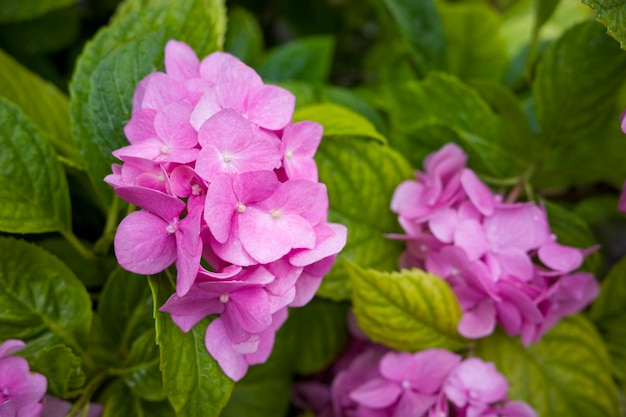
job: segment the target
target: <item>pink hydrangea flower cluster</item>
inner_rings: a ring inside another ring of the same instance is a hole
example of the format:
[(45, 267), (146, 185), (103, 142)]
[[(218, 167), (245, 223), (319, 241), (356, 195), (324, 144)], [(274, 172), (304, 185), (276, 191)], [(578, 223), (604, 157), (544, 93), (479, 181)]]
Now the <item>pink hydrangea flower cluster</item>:
[(47, 380), (43, 375), (30, 372), (29, 365), (25, 358), (20, 357), (8, 356), (22, 349), (26, 346), (21, 340), (9, 339), (0, 345), (0, 416), (5, 417), (40, 417), (43, 411), (43, 406), (42, 401), (47, 389)]
[(457, 329), (464, 337), (479, 338), (492, 333), (497, 322), (511, 335), (521, 335), (522, 342), (526, 345), (539, 340), (543, 334), (563, 317), (579, 311), (595, 298), (599, 289), (593, 274), (577, 271), (589, 251), (560, 244), (550, 230), (545, 209), (531, 202), (521, 203), (505, 203), (484, 184), (473, 171), (466, 167), (467, 156), (456, 144), (448, 144), (424, 160), (424, 172), (415, 172), (416, 179), (403, 182), (397, 188), (391, 202), (391, 209), (399, 215), (399, 221), (407, 235), (390, 236), (407, 241), (407, 248), (400, 261), (401, 267), (417, 267), (446, 279), (458, 297), (463, 313)]
[(206, 331), (206, 347), (230, 378), (238, 381), (245, 374), (249, 365), (264, 362), (271, 351), (275, 333), (287, 316), (287, 306), (302, 306), (311, 299), (346, 241), (347, 230), (344, 226), (327, 221), (328, 206), (327, 189), (319, 181), (314, 157), (324, 129), (318, 123), (307, 121), (291, 123), (296, 98), (285, 89), (265, 84), (255, 71), (230, 54), (216, 52), (199, 61), (193, 50), (183, 42), (169, 41), (165, 50), (165, 71), (150, 74), (139, 83), (133, 98), (132, 116), (124, 130), (130, 144), (112, 153), (122, 161), (105, 180), (115, 188), (116, 194), (141, 209), (130, 214), (120, 223), (114, 243), (117, 260), (126, 270), (141, 274), (155, 274), (175, 263), (177, 271), (176, 292), (162, 308), (183, 331), (188, 331), (204, 317), (217, 314)]
[(304, 381), (297, 384), (294, 393), (294, 401), (299, 407), (312, 410), (317, 417), (510, 417), (536, 417), (534, 410), (524, 402), (507, 400), (508, 384), (504, 376), (497, 371), (494, 365), (476, 358), (463, 359), (458, 355), (443, 349), (430, 349), (412, 353), (394, 351), (356, 336), (347, 350), (334, 366), (315, 380)]

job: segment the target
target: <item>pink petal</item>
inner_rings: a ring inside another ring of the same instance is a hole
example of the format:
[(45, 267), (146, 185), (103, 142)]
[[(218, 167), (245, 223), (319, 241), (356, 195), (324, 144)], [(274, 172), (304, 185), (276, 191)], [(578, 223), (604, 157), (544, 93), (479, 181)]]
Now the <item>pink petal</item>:
[(214, 253), (224, 261), (235, 265), (246, 266), (255, 265), (260, 263), (251, 257), (251, 256), (242, 245), (239, 234), (239, 226), (237, 221), (233, 221), (228, 240), (223, 243), (218, 242), (212, 235), (210, 239), (210, 246)]
[(467, 255), (469, 260), (473, 261), (479, 258), (489, 250), (490, 245), (482, 225), (474, 220), (467, 220), (460, 223), (457, 227), (454, 234), (454, 240), (455, 244), (463, 249)]
[(223, 61), (216, 80), (217, 96), (222, 107), (226, 109), (231, 109), (243, 115), (247, 113), (248, 99), (252, 92), (263, 87), (263, 82), (259, 75), (252, 69), (234, 57), (229, 57)]
[(200, 73), (203, 78), (209, 81), (214, 84), (216, 82), (218, 74), (220, 70), (223, 63), (227, 61), (232, 59), (236, 59), (233, 55), (226, 53), (217, 51), (219, 52), (214, 52), (204, 58), (200, 64)]
[(316, 243), (314, 249), (303, 249), (296, 252), (289, 257), (289, 262), (293, 265), (303, 267), (314, 263), (320, 260), (339, 253), (346, 244), (348, 231), (346, 227), (340, 224), (331, 223), (315, 226), (314, 230), (316, 234)]
[(0, 358), (4, 358), (26, 347), (26, 345), (23, 341), (16, 339), (8, 339), (0, 345)]
[(214, 115), (223, 110), (223, 109), (218, 100), (216, 89), (214, 86), (208, 88), (204, 93), (194, 108), (190, 116), (190, 123), (196, 131), (199, 131), (204, 123)]
[(457, 213), (454, 209), (447, 208), (439, 211), (429, 219), (428, 226), (433, 235), (442, 242), (447, 243), (452, 243), (455, 231), (459, 223), (459, 218)]
[(295, 96), (287, 90), (273, 85), (265, 85), (254, 91), (247, 107), (247, 112), (249, 119), (261, 127), (271, 130), (278, 130), (282, 129), (291, 121), (295, 105)]
[(519, 203), (507, 206), (502, 206), (494, 211), (493, 215), (486, 218), (483, 224), (486, 232), (487, 237), (494, 247), (499, 248), (507, 248), (512, 247), (517, 248), (525, 252), (539, 247), (548, 239), (550, 235), (546, 216), (544, 211), (532, 203)]
[(493, 257), (498, 260), (501, 270), (501, 276), (512, 276), (523, 281), (528, 281), (532, 278), (533, 272), (533, 265), (527, 253), (515, 248), (509, 248), (493, 253)]
[(393, 417), (422, 416), (437, 402), (437, 395), (430, 395), (419, 393), (409, 390), (404, 390), (401, 395), (398, 403), (393, 413)]
[(135, 211), (122, 220), (115, 235), (114, 244), (115, 253), (119, 263), (126, 270), (140, 274), (153, 274), (163, 271), (175, 261), (177, 256), (175, 235), (167, 230), (169, 224), (159, 217), (146, 211)]
[(471, 201), (481, 214), (488, 216), (492, 215), (495, 209), (496, 201), (492, 192), (476, 175), (472, 170), (465, 168), (462, 172), (460, 179), (463, 187), (468, 196)]
[(226, 306), (227, 311), (240, 326), (245, 330), (251, 333), (260, 333), (269, 327), (271, 323), (270, 305), (267, 293), (264, 289), (256, 287), (244, 288), (236, 291), (230, 294), (230, 300)]
[(208, 351), (211, 355), (218, 363), (225, 374), (234, 381), (238, 381), (244, 377), (248, 368), (248, 364), (243, 355), (238, 353), (233, 349), (232, 344), (228, 336), (222, 320), (218, 318), (210, 323), (207, 329), (205, 337), (205, 345)]
[(145, 77), (139, 84), (135, 92), (133, 99), (133, 114), (144, 108), (152, 109), (157, 111), (169, 104), (180, 100), (184, 98), (186, 94), (185, 89), (173, 78), (164, 73), (158, 72), (154, 72)]
[(577, 248), (562, 245), (550, 240), (539, 248), (538, 253), (539, 259), (548, 267), (554, 270), (565, 273), (570, 272), (578, 268), (582, 263), (584, 258), (581, 250)]
[(170, 313), (171, 317), (174, 322), (182, 331), (187, 332), (197, 324), (200, 320), (213, 314), (221, 314), (224, 310), (224, 304), (220, 302), (218, 298), (213, 298), (197, 286), (195, 286), (190, 289), (183, 298), (173, 293), (164, 305), (159, 308), (159, 311)]
[(191, 47), (185, 43), (173, 40), (171, 40), (166, 44), (165, 51), (165, 66), (167, 74), (177, 79), (182, 79), (195, 78), (199, 77), (199, 61), (195, 53)]
[(464, 312), (462, 317), (458, 324), (458, 330), (461, 335), (470, 339), (477, 339), (486, 336), (494, 332), (496, 320), (496, 309), (491, 299), (485, 299), (473, 308)]
[(185, 101), (177, 101), (166, 106), (156, 114), (154, 121), (154, 127), (157, 134), (165, 144), (169, 145), (173, 148), (192, 148), (198, 144), (197, 133), (191, 125), (189, 121), (192, 109), (191, 103)]
[(156, 215), (165, 220), (170, 221), (174, 219), (178, 219), (183, 210), (186, 208), (185, 202), (173, 196), (155, 190), (138, 187), (117, 187), (114, 192), (123, 199)]
[[(618, 210), (624, 212), (626, 212), (626, 181), (625, 181), (622, 187), (622, 192), (621, 190), (620, 198), (618, 204)], [(621, 125), (624, 126), (624, 120)]]
[(379, 378), (377, 378), (366, 382), (350, 392), (350, 398), (359, 404), (376, 409), (388, 407), (395, 403), (402, 392), (402, 389), (398, 383), (389, 381)]
[(225, 174), (220, 174), (215, 177), (209, 186), (205, 202), (204, 215), (204, 219), (212, 234), (216, 241), (222, 244), (227, 241), (230, 235), (232, 218), (236, 211), (238, 202), (232, 188), (232, 178)]
[(154, 120), (157, 112), (153, 109), (141, 109), (133, 114), (129, 122), (125, 125), (124, 130), (125, 135), (131, 144), (139, 143), (157, 136), (154, 126)]

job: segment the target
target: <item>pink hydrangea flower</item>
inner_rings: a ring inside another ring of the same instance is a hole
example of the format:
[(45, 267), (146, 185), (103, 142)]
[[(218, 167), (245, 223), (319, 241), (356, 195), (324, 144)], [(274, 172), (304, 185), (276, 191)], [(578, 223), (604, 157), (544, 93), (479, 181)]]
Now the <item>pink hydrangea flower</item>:
[(619, 201), (618, 206), (618, 210), (623, 211), (621, 212), (626, 212), (626, 180), (623, 185)]
[(124, 130), (130, 144), (112, 153), (123, 163), (113, 165), (112, 172), (105, 179), (120, 197), (141, 209), (130, 214), (120, 223), (113, 243), (119, 264), (129, 271), (141, 274), (156, 274), (176, 264), (176, 293), (161, 307), (183, 331), (188, 331), (203, 318), (218, 314), (207, 329), (206, 348), (233, 380), (241, 380), (250, 365), (264, 361), (271, 352), (275, 333), (287, 316), (287, 306), (302, 306), (312, 298), (338, 253), (346, 243), (347, 230), (344, 226), (328, 222), (328, 198), (325, 186), (319, 183), (314, 156), (324, 131), (319, 124), (307, 121), (291, 123), (296, 98), (284, 88), (265, 84), (255, 71), (230, 54), (216, 52), (201, 60), (187, 44), (171, 40), (165, 47), (165, 72), (150, 73), (138, 85), (133, 98), (132, 116)]
[(22, 349), (26, 346), (22, 341), (12, 339), (6, 341), (0, 345), (0, 416), (5, 417), (40, 417), (44, 406), (41, 402), (47, 389), (47, 380), (43, 375), (30, 372), (29, 365), (25, 358), (9, 356), (13, 353)]
[(510, 335), (520, 335), (523, 343), (527, 345), (536, 341), (563, 316), (575, 313), (586, 306), (598, 292), (598, 285), (592, 275), (574, 273), (591, 249), (581, 249), (560, 244), (551, 232), (545, 208), (532, 203), (505, 203), (484, 184), (473, 171), (465, 167), (467, 158), (461, 148), (454, 144), (448, 144), (425, 159), (423, 172), (416, 172), (416, 180), (406, 181), (399, 185), (391, 201), (391, 209), (398, 214), (400, 223), (406, 234), (388, 236), (407, 241), (407, 249), (400, 260), (400, 267), (418, 267), (438, 275), (447, 280), (456, 294), (464, 313), (458, 327), (459, 333), (468, 338), (484, 337), (494, 331), (495, 325), (500, 324)]

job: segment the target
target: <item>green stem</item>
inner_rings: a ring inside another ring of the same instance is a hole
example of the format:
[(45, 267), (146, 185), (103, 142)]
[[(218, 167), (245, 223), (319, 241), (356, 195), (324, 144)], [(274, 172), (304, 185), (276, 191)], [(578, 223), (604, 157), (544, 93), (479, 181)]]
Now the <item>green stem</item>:
[(75, 236), (71, 230), (67, 231), (60, 231), (60, 232), (67, 242), (71, 244), (85, 259), (92, 260), (96, 260), (97, 258), (93, 251), (85, 247), (81, 241)]
[(92, 397), (95, 392), (109, 375), (108, 371), (104, 370), (93, 378), (82, 390), (82, 392), (79, 398), (73, 405), (65, 417), (75, 417), (77, 413), (85, 408), (89, 403)]
[(99, 256), (102, 256), (107, 253), (114, 239), (115, 234), (118, 222), (119, 207), (120, 199), (116, 196), (114, 196), (111, 206), (109, 208), (105, 225), (102, 235), (94, 245), (94, 253)]

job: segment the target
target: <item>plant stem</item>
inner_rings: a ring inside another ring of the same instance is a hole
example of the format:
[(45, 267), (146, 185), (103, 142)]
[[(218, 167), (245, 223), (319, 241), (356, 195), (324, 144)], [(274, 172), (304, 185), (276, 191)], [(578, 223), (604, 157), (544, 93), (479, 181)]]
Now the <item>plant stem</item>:
[(86, 248), (80, 240), (75, 236), (71, 230), (67, 231), (60, 231), (60, 232), (67, 242), (71, 244), (76, 250), (78, 252), (86, 259), (91, 260), (95, 260), (97, 258), (93, 251)]
[(79, 398), (65, 416), (66, 417), (75, 417), (78, 412), (84, 409), (86, 405), (90, 402), (91, 398), (95, 392), (108, 376), (108, 371), (106, 370), (95, 376), (82, 390), (82, 393)]
[(120, 199), (116, 196), (114, 196), (112, 203), (108, 211), (105, 226), (101, 236), (94, 245), (94, 253), (100, 256), (102, 256), (107, 253), (114, 238), (118, 221), (119, 207)]

